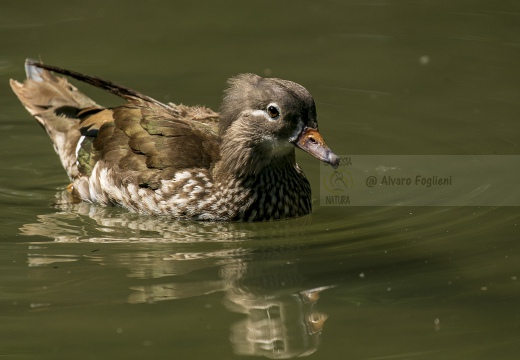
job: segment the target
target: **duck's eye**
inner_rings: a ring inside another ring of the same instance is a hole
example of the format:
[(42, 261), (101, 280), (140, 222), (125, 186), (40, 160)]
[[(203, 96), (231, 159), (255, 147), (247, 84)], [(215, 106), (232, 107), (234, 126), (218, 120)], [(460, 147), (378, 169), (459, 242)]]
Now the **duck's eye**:
[(269, 104), (266, 109), (267, 113), (271, 119), (278, 119), (280, 115), (280, 110), (278, 106), (274, 104)]

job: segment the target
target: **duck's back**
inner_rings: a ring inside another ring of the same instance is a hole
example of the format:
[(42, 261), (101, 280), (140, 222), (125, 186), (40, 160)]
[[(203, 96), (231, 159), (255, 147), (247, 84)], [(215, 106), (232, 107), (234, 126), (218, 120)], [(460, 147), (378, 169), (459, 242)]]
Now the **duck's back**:
[(135, 172), (138, 177), (138, 185), (142, 187), (157, 188), (159, 179), (173, 178), (176, 172), (193, 168), (202, 168), (209, 169), (218, 159), (219, 138), (216, 129), (218, 119), (217, 114), (208, 109), (172, 105), (172, 111), (166, 111), (143, 102), (136, 101), (117, 108), (85, 111), (86, 115), (79, 114), (80, 119), (79, 128), (81, 135), (76, 148), (79, 173), (90, 176), (97, 163), (101, 160), (107, 165), (122, 172)]
[[(139, 211), (147, 194), (159, 191), (163, 182), (186, 176), (186, 172), (204, 173), (206, 179), (211, 176), (210, 169), (219, 158), (218, 114), (204, 107), (190, 107), (172, 104), (162, 104), (135, 92), (125, 97), (129, 102), (119, 107), (107, 109), (98, 105), (71, 85), (65, 79), (54, 75), (48, 71), (27, 66), (28, 79), (23, 83), (11, 81), (12, 88), (24, 105), (46, 130), (72, 182), (73, 194), (84, 200), (109, 204), (119, 204)], [(131, 200), (132, 191), (141, 196)]]

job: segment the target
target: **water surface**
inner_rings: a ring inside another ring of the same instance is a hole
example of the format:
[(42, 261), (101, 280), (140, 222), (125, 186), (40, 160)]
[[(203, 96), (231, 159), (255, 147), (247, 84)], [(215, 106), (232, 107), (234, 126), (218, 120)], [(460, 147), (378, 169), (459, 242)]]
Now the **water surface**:
[[(140, 216), (118, 209), (73, 202), (64, 190), (68, 181), (44, 132), (21, 106), (6, 84), (9, 78), (23, 79), (23, 59), (40, 56), (46, 62), (114, 80), (165, 101), (207, 105), (217, 110), (226, 78), (243, 71), (290, 79), (306, 86), (315, 97), (322, 134), (335, 153), (370, 155), (518, 155), (520, 100), (520, 6), (513, 2), (478, 1), (376, 1), (198, 2), (150, 2), (130, 4), (100, 1), (78, 3), (29, 1), (4, 4), (0, 13), (1, 142), (0, 207), (0, 357), (8, 359), (48, 359), (179, 358), (200, 359), (291, 358), (299, 356), (320, 359), (517, 359), (520, 339), (520, 272), (519, 217), (517, 207), (482, 207), (319, 206), (320, 175), (318, 161), (300, 152), (297, 159), (314, 187), (314, 214), (300, 219), (260, 224), (198, 223)], [(117, 105), (119, 99), (82, 85), (82, 89), (102, 104)]]

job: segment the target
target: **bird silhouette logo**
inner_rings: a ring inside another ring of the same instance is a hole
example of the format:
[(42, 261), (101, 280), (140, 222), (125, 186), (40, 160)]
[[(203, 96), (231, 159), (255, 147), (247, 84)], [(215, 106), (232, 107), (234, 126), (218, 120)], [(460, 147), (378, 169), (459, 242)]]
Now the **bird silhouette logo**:
[(353, 184), (353, 179), (349, 172), (342, 170), (336, 169), (332, 171), (325, 174), (324, 179), (324, 186), (326, 190), (332, 193), (336, 193), (345, 192), (352, 188)]

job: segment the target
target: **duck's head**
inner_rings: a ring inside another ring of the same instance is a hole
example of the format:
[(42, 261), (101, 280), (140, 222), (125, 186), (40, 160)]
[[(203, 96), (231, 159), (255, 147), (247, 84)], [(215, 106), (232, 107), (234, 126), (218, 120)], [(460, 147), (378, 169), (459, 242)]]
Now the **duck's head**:
[[(298, 147), (319, 159), (335, 167), (339, 165), (339, 157), (335, 155), (325, 143), (318, 129), (315, 104), (311, 95), (303, 86), (290, 81), (273, 78), (265, 78), (252, 74), (241, 74), (229, 80), (229, 87), (226, 91), (221, 108), (220, 133), (224, 143), (229, 145), (228, 153), (242, 159), (246, 162), (246, 154), (234, 153), (232, 147), (236, 146), (237, 152), (247, 149), (258, 159), (264, 159), (266, 163), (271, 159), (294, 154), (294, 147)], [(244, 144), (243, 148), (237, 144)]]

